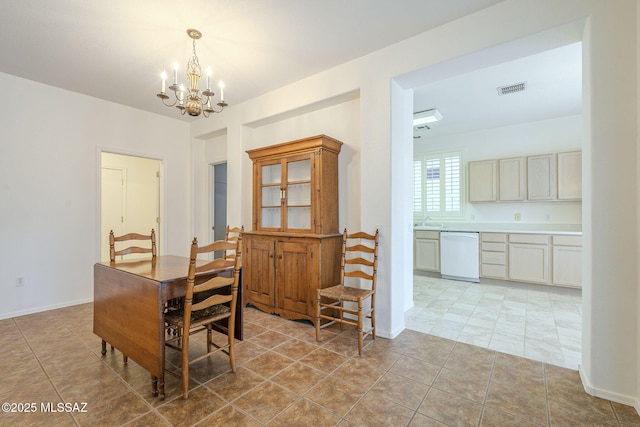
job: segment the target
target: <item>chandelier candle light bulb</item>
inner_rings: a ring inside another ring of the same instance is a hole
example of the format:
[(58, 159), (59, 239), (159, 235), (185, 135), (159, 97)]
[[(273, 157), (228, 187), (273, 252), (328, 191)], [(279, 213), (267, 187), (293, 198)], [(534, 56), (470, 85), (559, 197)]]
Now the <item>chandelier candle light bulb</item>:
[(155, 95), (160, 98), (165, 106), (173, 107), (174, 106), (179, 109), (181, 114), (187, 113), (191, 116), (196, 117), (201, 114), (208, 118), (211, 113), (219, 113), (228, 105), (224, 100), (223, 82), (220, 82), (221, 94), (220, 101), (216, 104), (221, 109), (215, 110), (211, 105), (211, 101), (215, 93), (211, 91), (210, 84), (211, 68), (207, 68), (206, 81), (206, 86), (204, 90), (199, 89), (199, 82), (201, 75), (201, 69), (196, 52), (196, 40), (200, 39), (202, 35), (198, 30), (192, 29), (188, 29), (187, 34), (193, 41), (193, 54), (189, 60), (187, 66), (187, 75), (189, 82), (188, 92), (185, 100), (185, 88), (184, 84), (178, 82), (178, 62), (174, 63), (173, 70), (173, 84), (167, 88), (174, 92), (174, 98), (173, 102), (166, 102), (171, 97), (165, 93), (166, 87), (166, 72), (162, 72), (162, 81), (161, 92)]

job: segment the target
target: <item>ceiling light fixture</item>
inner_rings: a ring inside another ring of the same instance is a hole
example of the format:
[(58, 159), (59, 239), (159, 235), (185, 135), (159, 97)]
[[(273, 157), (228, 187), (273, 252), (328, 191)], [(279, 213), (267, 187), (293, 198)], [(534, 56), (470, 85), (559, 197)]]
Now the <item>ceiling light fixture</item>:
[(429, 123), (437, 122), (443, 118), (442, 114), (436, 109), (430, 109), (428, 110), (421, 111), (414, 113), (413, 126), (417, 126), (422, 125)]
[(220, 91), (220, 100), (217, 104), (221, 109), (215, 110), (211, 104), (212, 99), (215, 93), (211, 91), (210, 82), (211, 69), (207, 70), (206, 89), (202, 91), (199, 90), (199, 82), (201, 74), (201, 70), (195, 47), (196, 41), (202, 37), (201, 32), (195, 29), (188, 29), (187, 34), (193, 41), (193, 55), (189, 60), (187, 66), (187, 75), (189, 82), (189, 87), (187, 90), (183, 84), (178, 84), (178, 79), (177, 75), (178, 67), (177, 63), (174, 64), (173, 73), (173, 83), (167, 88), (173, 92), (175, 98), (172, 104), (165, 101), (170, 98), (165, 92), (166, 81), (167, 77), (166, 72), (162, 72), (162, 91), (155, 96), (160, 98), (165, 106), (171, 107), (176, 106), (180, 111), (183, 116), (186, 112), (191, 116), (196, 117), (202, 114), (206, 117), (213, 113), (219, 113), (228, 105), (224, 100), (224, 85), (222, 81), (219, 83)]

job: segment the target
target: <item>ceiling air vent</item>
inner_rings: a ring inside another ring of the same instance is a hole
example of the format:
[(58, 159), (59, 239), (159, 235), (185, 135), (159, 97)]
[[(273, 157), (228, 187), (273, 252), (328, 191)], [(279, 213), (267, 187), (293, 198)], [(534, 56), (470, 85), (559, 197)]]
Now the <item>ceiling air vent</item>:
[(523, 82), (519, 83), (506, 86), (498, 87), (497, 90), (499, 96), (510, 94), (523, 91), (526, 89), (526, 82)]

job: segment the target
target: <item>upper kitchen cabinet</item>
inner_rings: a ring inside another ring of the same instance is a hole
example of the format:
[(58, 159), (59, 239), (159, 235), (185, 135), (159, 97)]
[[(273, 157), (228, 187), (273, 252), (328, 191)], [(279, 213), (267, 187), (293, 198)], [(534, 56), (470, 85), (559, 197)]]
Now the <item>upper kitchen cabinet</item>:
[(253, 231), (263, 231), (324, 234), (338, 233), (338, 157), (342, 143), (325, 135), (313, 137), (246, 151), (253, 162)]
[(539, 155), (527, 157), (527, 200), (554, 200), (557, 194), (556, 187), (556, 154)]
[(525, 185), (524, 158), (523, 157), (499, 159), (499, 199), (503, 201), (521, 201), (525, 199)]
[(558, 153), (557, 156), (558, 192), (557, 196), (559, 200), (581, 200), (582, 196), (582, 161), (581, 150), (572, 152)]
[(478, 161), (472, 161), (468, 162), (469, 203), (493, 202), (581, 201), (581, 151), (568, 152)]
[(468, 163), (469, 202), (494, 202), (498, 200), (498, 164), (497, 160), (486, 160), (484, 161), (473, 161)]

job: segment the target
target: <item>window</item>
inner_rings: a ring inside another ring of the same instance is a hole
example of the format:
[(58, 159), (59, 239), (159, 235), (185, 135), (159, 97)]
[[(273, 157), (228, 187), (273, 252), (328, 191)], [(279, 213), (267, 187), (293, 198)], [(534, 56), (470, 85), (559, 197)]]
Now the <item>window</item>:
[(421, 221), (427, 217), (443, 219), (448, 218), (458, 218), (462, 216), (461, 198), (462, 189), (461, 152), (438, 153), (415, 155), (414, 160), (414, 220)]

